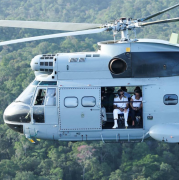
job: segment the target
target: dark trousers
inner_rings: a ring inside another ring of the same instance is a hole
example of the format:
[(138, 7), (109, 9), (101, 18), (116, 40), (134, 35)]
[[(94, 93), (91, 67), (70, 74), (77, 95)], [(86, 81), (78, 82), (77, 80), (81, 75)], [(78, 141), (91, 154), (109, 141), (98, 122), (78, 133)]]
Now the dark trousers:
[(136, 111), (136, 110), (131, 109), (132, 122), (133, 121), (135, 120), (135, 116), (141, 116), (142, 118), (142, 109)]

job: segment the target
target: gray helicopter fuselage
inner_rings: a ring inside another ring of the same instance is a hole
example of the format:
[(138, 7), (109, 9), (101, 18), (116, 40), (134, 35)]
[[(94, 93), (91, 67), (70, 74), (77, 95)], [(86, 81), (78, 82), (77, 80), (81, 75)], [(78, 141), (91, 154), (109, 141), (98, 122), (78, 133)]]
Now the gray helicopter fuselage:
[[(28, 138), (57, 140), (64, 141), (74, 141), (97, 140), (107, 141), (132, 140), (142, 140), (150, 136), (157, 140), (169, 142), (179, 142), (179, 132), (177, 128), (179, 125), (179, 106), (178, 102), (179, 90), (179, 45), (170, 44), (169, 42), (160, 40), (139, 40), (135, 42), (131, 41), (121, 42), (108, 41), (98, 43), (99, 47), (98, 52), (66, 53), (59, 53), (53, 56), (46, 56), (40, 55), (35, 57), (31, 62), (31, 66), (34, 71), (44, 72), (49, 74), (41, 74), (36, 76), (35, 80), (28, 88), (33, 89), (29, 103), (23, 102), (23, 99), (18, 99), (9, 106), (7, 108), (4, 113), (4, 122), (14, 128), (19, 129)], [(103, 129), (101, 119), (101, 87), (122, 87), (120, 86), (133, 87), (138, 86), (142, 87), (143, 105), (143, 128), (129, 129)], [(46, 101), (42, 106), (35, 102), (40, 90), (47, 92), (51, 89), (55, 94), (54, 99), (55, 103), (47, 106)], [(21, 109), (26, 115), (26, 117), (18, 116), (18, 109)], [(43, 122), (37, 122), (34, 118), (35, 115), (43, 118)], [(53, 68), (48, 66), (53, 62)], [(17, 110), (12, 110), (18, 106)], [(26, 122), (22, 120), (23, 118), (27, 120)], [(40, 112), (42, 116), (39, 116)]]

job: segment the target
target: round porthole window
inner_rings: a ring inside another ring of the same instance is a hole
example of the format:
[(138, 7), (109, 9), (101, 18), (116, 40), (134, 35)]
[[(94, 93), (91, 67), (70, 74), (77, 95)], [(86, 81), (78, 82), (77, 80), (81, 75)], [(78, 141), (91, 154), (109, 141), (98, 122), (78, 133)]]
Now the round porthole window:
[(111, 73), (116, 74), (120, 74), (126, 71), (127, 67), (127, 65), (125, 61), (121, 59), (115, 58), (116, 59), (112, 59), (109, 64), (109, 71), (110, 69)]

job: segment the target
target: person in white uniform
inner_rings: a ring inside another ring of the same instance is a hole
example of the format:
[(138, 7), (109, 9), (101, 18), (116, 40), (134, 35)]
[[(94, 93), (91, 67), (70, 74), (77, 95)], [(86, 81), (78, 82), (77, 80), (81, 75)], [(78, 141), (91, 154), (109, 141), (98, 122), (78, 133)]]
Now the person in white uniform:
[(119, 91), (118, 89), (118, 95), (120, 95), (116, 98), (114, 98), (114, 102), (113, 107), (114, 107), (113, 114), (114, 120), (114, 124), (113, 128), (118, 128), (118, 124), (117, 122), (118, 118), (118, 114), (124, 114), (125, 124), (126, 129), (128, 126), (128, 122), (127, 124), (129, 109), (128, 98), (124, 96), (124, 92), (121, 88)]
[(141, 118), (142, 114), (142, 106), (143, 108), (141, 93), (140, 91), (136, 90), (134, 95), (132, 96), (130, 101), (130, 105), (132, 109), (131, 108), (132, 123), (133, 128), (135, 125), (135, 118), (136, 116), (140, 116)]

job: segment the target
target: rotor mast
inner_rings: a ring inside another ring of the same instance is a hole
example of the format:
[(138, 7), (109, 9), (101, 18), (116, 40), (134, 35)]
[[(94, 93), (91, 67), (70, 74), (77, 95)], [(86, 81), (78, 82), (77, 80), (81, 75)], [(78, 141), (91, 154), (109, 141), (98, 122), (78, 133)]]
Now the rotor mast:
[[(113, 30), (113, 34), (114, 36), (120, 32), (121, 34), (121, 41), (128, 41), (130, 40), (129, 35), (129, 31), (127, 30), (134, 30), (135, 28), (134, 24), (132, 24), (131, 19), (132, 18), (128, 18), (122, 17), (124, 18), (120, 18), (120, 19), (115, 21), (114, 24), (108, 24), (103, 27), (107, 27), (110, 30)], [(111, 29), (110, 28), (111, 26)]]
[(128, 23), (128, 20), (130, 19), (124, 18), (120, 18), (120, 21), (119, 21), (121, 24), (121, 41), (125, 41), (129, 40), (128, 28), (126, 27)]

